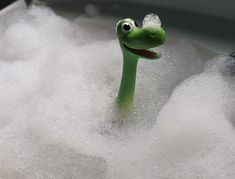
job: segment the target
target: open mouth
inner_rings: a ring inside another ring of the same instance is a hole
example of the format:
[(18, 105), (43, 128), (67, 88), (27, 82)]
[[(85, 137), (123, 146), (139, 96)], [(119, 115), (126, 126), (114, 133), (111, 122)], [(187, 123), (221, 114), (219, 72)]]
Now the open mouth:
[(126, 48), (131, 52), (139, 56), (150, 59), (154, 59), (158, 57), (158, 53), (148, 49), (149, 50), (145, 49), (134, 49), (129, 47), (124, 44), (123, 44), (125, 48)]

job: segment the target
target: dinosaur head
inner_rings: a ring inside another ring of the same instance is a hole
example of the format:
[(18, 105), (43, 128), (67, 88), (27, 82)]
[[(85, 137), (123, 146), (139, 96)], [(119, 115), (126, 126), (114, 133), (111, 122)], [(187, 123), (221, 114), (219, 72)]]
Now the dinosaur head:
[(117, 35), (119, 39), (120, 45), (123, 52), (124, 53), (129, 53), (133, 55), (147, 59), (155, 59), (160, 58), (161, 54), (150, 49), (156, 47), (163, 44), (166, 38), (165, 31), (163, 30), (159, 20), (159, 24), (149, 25), (145, 27), (140, 28), (135, 21), (129, 18), (126, 19), (122, 20), (120, 20), (117, 24)]

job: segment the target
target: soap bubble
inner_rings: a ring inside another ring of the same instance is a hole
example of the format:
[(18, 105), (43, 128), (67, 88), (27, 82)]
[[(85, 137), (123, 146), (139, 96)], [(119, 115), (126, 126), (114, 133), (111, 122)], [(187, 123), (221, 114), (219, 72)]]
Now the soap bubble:
[(143, 27), (154, 26), (161, 26), (161, 22), (159, 17), (158, 16), (158, 15), (151, 13), (152, 14), (148, 14), (144, 17), (143, 21), (142, 25), (143, 23)]

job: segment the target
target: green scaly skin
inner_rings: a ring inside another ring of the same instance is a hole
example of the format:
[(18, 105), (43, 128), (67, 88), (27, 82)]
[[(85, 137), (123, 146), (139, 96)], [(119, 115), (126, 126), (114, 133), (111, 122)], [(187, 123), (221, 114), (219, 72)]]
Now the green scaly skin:
[(123, 69), (121, 82), (118, 94), (116, 101), (117, 101), (119, 107), (123, 109), (128, 109), (132, 105), (134, 98), (135, 87), (136, 77), (137, 65), (139, 57), (151, 60), (157, 59), (161, 57), (161, 54), (158, 52), (149, 51), (148, 49), (156, 47), (164, 43), (166, 38), (165, 31), (160, 26), (150, 26), (142, 28), (137, 27), (135, 22), (132, 19), (128, 18), (127, 19), (121, 20), (117, 23), (117, 34), (119, 41), (120, 46), (123, 54)]

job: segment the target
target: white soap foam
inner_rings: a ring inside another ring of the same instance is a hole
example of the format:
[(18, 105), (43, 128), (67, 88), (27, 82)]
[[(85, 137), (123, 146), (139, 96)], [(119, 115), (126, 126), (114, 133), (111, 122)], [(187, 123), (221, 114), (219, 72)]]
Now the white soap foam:
[(152, 14), (148, 14), (144, 17), (142, 25), (144, 26), (142, 27), (153, 26), (161, 26), (161, 22), (159, 16), (155, 14), (151, 13)]
[[(167, 44), (157, 49), (162, 52), (163, 56), (159, 61), (140, 60), (138, 68), (135, 107), (129, 115), (124, 116), (117, 113), (114, 103), (120, 82), (122, 63), (122, 56), (117, 40), (113, 40), (113, 34), (108, 37), (100, 27), (94, 32), (89, 21), (84, 18), (78, 18), (74, 24), (54, 14), (50, 9), (41, 7), (33, 7), (28, 10), (18, 10), (12, 11), (0, 18), (0, 139), (0, 178), (18, 179), (45, 178), (95, 178), (99, 179), (110, 178), (114, 179), (129, 178), (229, 178), (235, 178), (235, 147), (234, 134), (235, 114), (233, 109), (235, 101), (234, 90), (234, 80), (232, 76), (233, 65), (222, 56), (208, 62), (203, 73), (205, 61), (199, 58), (195, 50), (188, 41), (182, 41), (175, 44)], [(122, 118), (127, 121), (123, 126), (116, 126), (113, 120), (117, 118)], [(100, 18), (96, 23), (105, 24), (110, 28), (110, 24)], [(111, 34), (109, 29), (106, 34)]]

